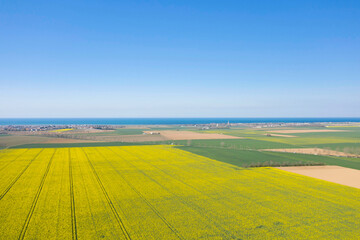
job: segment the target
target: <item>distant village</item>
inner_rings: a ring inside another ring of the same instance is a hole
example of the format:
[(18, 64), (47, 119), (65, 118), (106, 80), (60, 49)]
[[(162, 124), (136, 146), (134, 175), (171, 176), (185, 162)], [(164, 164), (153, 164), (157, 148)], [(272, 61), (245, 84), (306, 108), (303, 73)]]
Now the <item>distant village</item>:
[[(184, 128), (193, 128), (198, 130), (221, 129), (234, 128), (238, 127), (259, 128), (265, 128), (288, 127), (325, 127), (334, 125), (339, 126), (345, 126), (351, 124), (355, 124), (349, 122), (335, 123), (327, 122), (319, 123), (321, 122), (313, 123), (285, 123), (281, 122), (275, 123), (232, 123), (228, 122), (226, 123), (195, 124), (171, 125), (173, 127)], [(21, 131), (30, 132), (38, 132), (53, 131), (53, 130), (70, 128), (76, 130), (86, 130), (90, 129), (107, 130), (112, 130), (120, 128), (125, 128), (128, 126), (122, 125), (8, 125), (0, 126), (0, 134), (7, 134), (10, 132), (17, 132)], [(145, 126), (148, 127), (169, 127), (169, 125), (165, 126), (157, 125), (156, 126), (150, 125)]]
[[(7, 126), (0, 126), (0, 132), (9, 131), (7, 132), (16, 131), (39, 132), (44, 131), (50, 131), (60, 129), (65, 129), (69, 128), (74, 129), (91, 129), (110, 130), (114, 130), (116, 128), (114, 127), (115, 126), (101, 125), (51, 125), (9, 125)], [(117, 128), (121, 128), (121, 126), (118, 126)]]

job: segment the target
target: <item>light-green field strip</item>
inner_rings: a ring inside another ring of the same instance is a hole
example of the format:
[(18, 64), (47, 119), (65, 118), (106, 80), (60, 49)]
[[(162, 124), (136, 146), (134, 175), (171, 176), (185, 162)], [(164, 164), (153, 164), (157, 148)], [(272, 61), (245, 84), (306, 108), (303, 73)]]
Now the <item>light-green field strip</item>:
[(119, 147), (16, 149), (0, 151), (0, 239), (205, 239), (356, 239), (360, 234), (360, 190), (271, 168), (243, 169), (168, 146), (129, 146)]

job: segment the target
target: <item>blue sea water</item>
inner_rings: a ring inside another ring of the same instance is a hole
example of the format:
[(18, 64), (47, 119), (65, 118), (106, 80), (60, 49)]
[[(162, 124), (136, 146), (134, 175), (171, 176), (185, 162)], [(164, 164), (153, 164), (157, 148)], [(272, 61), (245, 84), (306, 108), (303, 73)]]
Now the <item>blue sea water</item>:
[(219, 123), (228, 123), (226, 122), (235, 123), (277, 123), (282, 122), (287, 123), (292, 122), (296, 123), (309, 122), (313, 123), (316, 122), (360, 122), (360, 118), (0, 118), (0, 125), (157, 125), (163, 124), (167, 125), (178, 124), (196, 124)]

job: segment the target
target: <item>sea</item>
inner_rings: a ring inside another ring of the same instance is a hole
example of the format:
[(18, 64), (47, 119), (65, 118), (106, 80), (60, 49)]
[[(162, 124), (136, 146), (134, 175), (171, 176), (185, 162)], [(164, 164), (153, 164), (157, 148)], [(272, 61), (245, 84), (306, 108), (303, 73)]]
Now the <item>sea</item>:
[(198, 124), (221, 123), (291, 123), (302, 123), (309, 122), (307, 123), (326, 122), (360, 122), (360, 118), (0, 118), (0, 125), (177, 125)]

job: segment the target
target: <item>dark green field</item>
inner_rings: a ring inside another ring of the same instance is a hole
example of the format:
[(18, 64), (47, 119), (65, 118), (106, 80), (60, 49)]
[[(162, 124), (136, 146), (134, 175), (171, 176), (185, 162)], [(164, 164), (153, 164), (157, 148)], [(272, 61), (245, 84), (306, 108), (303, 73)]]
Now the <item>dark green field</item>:
[(243, 150), (220, 148), (203, 147), (181, 146), (180, 149), (184, 150), (207, 157), (220, 161), (232, 164), (240, 167), (244, 167), (248, 166), (252, 164), (261, 163), (269, 163), (290, 164), (288, 165), (299, 163), (297, 164), (308, 163), (322, 163), (328, 165), (336, 165), (360, 170), (360, 158), (348, 158), (342, 157), (322, 156), (314, 155), (298, 154), (290, 153), (268, 152), (263, 152), (255, 150)]

